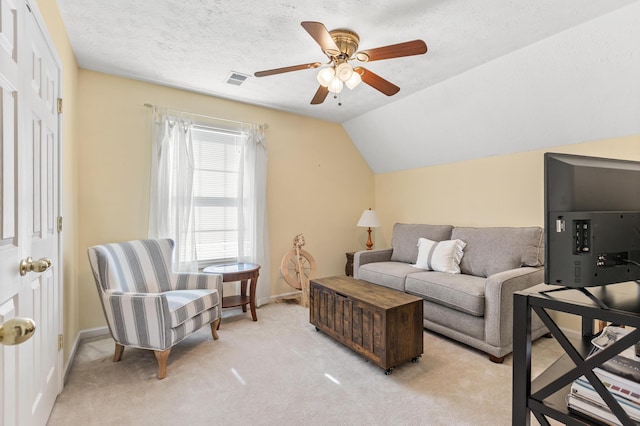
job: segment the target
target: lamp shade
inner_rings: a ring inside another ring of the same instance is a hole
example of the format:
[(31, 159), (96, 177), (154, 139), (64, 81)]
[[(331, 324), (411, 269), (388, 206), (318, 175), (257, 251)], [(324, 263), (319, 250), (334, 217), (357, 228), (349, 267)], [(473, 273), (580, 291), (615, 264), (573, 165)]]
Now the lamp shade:
[(344, 62), (339, 65), (336, 68), (335, 74), (341, 81), (345, 82), (349, 80), (352, 76), (354, 72), (352, 68), (348, 63)]
[(317, 79), (320, 84), (325, 87), (327, 87), (333, 79), (335, 75), (335, 72), (333, 68), (329, 68), (325, 67), (320, 70), (317, 75)]
[(334, 93), (336, 94), (341, 92), (343, 88), (344, 84), (339, 78), (335, 77), (334, 77), (329, 84), (327, 88), (329, 92)]
[(375, 228), (380, 227), (380, 222), (374, 210), (368, 209), (363, 212), (357, 224), (358, 227), (368, 227)]
[(357, 72), (353, 72), (350, 78), (346, 81), (345, 80), (345, 85), (351, 90), (355, 88), (362, 80), (361, 81), (361, 76)]

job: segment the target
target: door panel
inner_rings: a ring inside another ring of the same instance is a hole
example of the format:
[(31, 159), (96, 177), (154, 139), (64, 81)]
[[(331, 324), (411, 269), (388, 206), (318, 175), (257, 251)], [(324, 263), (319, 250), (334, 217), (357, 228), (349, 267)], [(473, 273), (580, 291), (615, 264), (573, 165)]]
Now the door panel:
[[(61, 236), (57, 228), (57, 219), (60, 214), (60, 118), (56, 106), (60, 94), (61, 66), (35, 4), (27, 5), (26, 0), (0, 0), (0, 132), (2, 139), (0, 146), (0, 271), (0, 323), (18, 317), (32, 318), (36, 324), (36, 330), (32, 338), (16, 346), (0, 346), (0, 426), (20, 424), (45, 424), (62, 385), (62, 351), (58, 349), (58, 336), (62, 331), (61, 242)], [(18, 264), (26, 257), (51, 259), (52, 266), (43, 272), (28, 271), (21, 276)]]
[[(0, 395), (3, 404), (0, 419), (0, 424), (5, 425), (11, 425), (18, 424), (17, 419), (17, 412), (18, 400), (17, 385), (18, 377), (16, 374), (18, 364), (17, 359), (17, 351), (12, 347), (4, 350), (0, 350), (0, 372), (2, 375), (0, 391)], [(10, 299), (0, 305), (0, 322), (5, 322), (16, 317), (14, 299)]]
[(60, 295), (62, 291), (59, 276), (59, 233), (54, 225), (59, 214), (59, 157), (59, 117), (55, 106), (59, 93), (60, 68), (43, 32), (33, 14), (29, 13), (26, 17), (28, 54), (24, 56), (31, 62), (27, 65), (32, 71), (26, 98), (26, 113), (31, 131), (26, 138), (32, 142), (33, 158), (31, 174), (33, 195), (32, 199), (33, 221), (31, 232), (27, 232), (29, 253), (34, 259), (46, 258), (52, 260), (52, 267), (42, 273), (31, 273), (33, 277), (27, 294), (34, 319), (42, 332), (32, 339), (31, 353), (25, 357), (32, 359), (33, 371), (33, 386), (25, 387), (21, 397), (25, 395), (33, 417), (37, 424), (46, 422), (61, 384), (62, 353), (58, 350), (57, 339), (61, 325)]
[[(18, 153), (17, 109), (18, 75), (16, 32), (19, 12), (14, 3), (6, 0), (0, 0), (0, 133), (1, 137), (0, 144), (0, 228), (0, 322), (3, 323), (17, 316), (16, 309), (20, 284), (20, 278), (17, 266), (19, 261), (18, 232), (18, 197), (16, 183), (18, 179), (17, 157)], [(16, 373), (19, 365), (16, 348), (0, 347), (0, 404), (0, 425), (18, 424), (18, 377)]]
[(18, 237), (18, 204), (16, 183), (18, 179), (17, 158), (18, 145), (16, 122), (17, 109), (18, 77), (17, 50), (16, 30), (18, 25), (19, 11), (12, 1), (0, 0), (0, 94), (1, 98), (0, 132), (2, 139), (0, 143), (0, 176), (2, 180), (0, 187), (1, 194), (0, 203), (1, 228), (0, 233), (0, 307), (4, 302), (8, 302), (17, 294), (20, 280), (16, 266), (19, 262)]

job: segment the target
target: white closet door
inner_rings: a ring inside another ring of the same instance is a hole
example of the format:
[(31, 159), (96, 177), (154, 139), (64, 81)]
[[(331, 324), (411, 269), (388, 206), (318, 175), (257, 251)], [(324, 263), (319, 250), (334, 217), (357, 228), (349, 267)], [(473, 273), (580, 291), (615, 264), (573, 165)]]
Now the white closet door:
[[(0, 425), (45, 425), (62, 384), (62, 352), (59, 348), (58, 337), (62, 330), (61, 237), (57, 224), (60, 211), (60, 117), (57, 107), (57, 100), (60, 96), (61, 66), (35, 4), (29, 4), (23, 0), (0, 0), (0, 126), (2, 137), (0, 228), (0, 325), (16, 318), (30, 318), (35, 322), (36, 331), (29, 340), (14, 346), (0, 345)], [(42, 270), (20, 272), (20, 262), (32, 258)], [(51, 266), (44, 269), (42, 261)]]

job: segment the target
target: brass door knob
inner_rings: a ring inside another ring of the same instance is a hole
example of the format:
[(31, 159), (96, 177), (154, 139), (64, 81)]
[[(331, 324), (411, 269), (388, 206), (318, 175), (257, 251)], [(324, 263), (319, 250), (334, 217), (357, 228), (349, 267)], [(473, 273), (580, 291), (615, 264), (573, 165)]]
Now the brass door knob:
[(52, 266), (52, 261), (48, 258), (42, 258), (38, 260), (34, 261), (30, 256), (25, 259), (21, 260), (19, 267), (20, 267), (20, 275), (22, 276), (26, 275), (29, 271), (40, 272), (44, 272)]
[(28, 318), (14, 318), (0, 325), (0, 344), (9, 345), (16, 345), (22, 343), (31, 338), (35, 331), (36, 327), (34, 321)]

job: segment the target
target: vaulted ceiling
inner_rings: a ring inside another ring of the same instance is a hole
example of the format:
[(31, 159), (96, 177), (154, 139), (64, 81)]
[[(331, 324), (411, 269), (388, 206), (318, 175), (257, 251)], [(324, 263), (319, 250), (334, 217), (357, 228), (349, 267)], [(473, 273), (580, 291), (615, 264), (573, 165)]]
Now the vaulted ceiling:
[[(632, 0), (538, 0), (534, 1), (494, 0), (481, 2), (473, 0), (343, 0), (257, 1), (235, 0), (57, 0), (79, 66), (86, 69), (152, 82), (341, 123), (357, 120), (363, 115), (398, 102), (416, 93), (636, 1)], [(389, 97), (363, 83), (351, 91), (345, 88), (336, 100), (330, 94), (320, 106), (309, 104), (318, 86), (316, 79), (317, 70), (309, 69), (259, 78), (253, 76), (256, 71), (327, 60), (318, 44), (299, 24), (303, 21), (320, 21), (329, 29), (348, 28), (360, 34), (360, 51), (416, 39), (423, 39), (429, 48), (427, 54), (370, 62), (365, 67), (400, 87), (399, 94)], [(240, 86), (226, 83), (232, 72), (249, 76)]]

